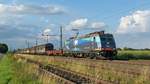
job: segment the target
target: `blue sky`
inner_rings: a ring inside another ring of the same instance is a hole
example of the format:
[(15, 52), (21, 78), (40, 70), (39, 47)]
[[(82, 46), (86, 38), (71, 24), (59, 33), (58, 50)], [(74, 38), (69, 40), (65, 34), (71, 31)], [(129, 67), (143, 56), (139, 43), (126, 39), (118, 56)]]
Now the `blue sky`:
[[(150, 25), (148, 24), (150, 21), (150, 1), (146, 0), (117, 0), (119, 1), (113, 0), (0, 0), (0, 34), (1, 32), (0, 38), (0, 42), (5, 42), (12, 48), (22, 48), (26, 47), (26, 40), (28, 40), (29, 41), (31, 46), (35, 44), (35, 38), (37, 38), (39, 43), (40, 44), (45, 43), (45, 38), (41, 36), (42, 33), (51, 34), (58, 34), (60, 25), (63, 25), (65, 36), (64, 34), (64, 38), (68, 38), (68, 36), (71, 36), (75, 34), (70, 30), (73, 28), (77, 28), (81, 29), (80, 33), (88, 33), (88, 32), (104, 30), (107, 32), (110, 32), (114, 34), (116, 40), (117, 46), (117, 47), (121, 47), (144, 48), (150, 48), (150, 37), (149, 39), (150, 33)], [(60, 46), (56, 44), (59, 40), (59, 38), (57, 37), (51, 37), (49, 38), (50, 42), (54, 42), (55, 46)], [(93, 30), (88, 30), (85, 28), (90, 28)]]

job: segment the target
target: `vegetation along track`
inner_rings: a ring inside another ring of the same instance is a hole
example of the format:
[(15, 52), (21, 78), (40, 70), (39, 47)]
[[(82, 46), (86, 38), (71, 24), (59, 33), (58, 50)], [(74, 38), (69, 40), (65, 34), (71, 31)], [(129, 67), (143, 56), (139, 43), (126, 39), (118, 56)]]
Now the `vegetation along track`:
[(86, 75), (72, 71), (65, 69), (64, 68), (52, 65), (48, 64), (50, 65), (43, 65), (42, 63), (35, 61), (33, 61), (33, 60), (22, 57), (19, 58), (24, 59), (28, 60), (26, 61), (32, 63), (39, 65), (40, 72), (41, 71), (43, 71), (47, 73), (51, 73), (51, 75), (54, 74), (60, 77), (64, 80), (68, 82), (65, 83), (69, 84), (71, 83), (74, 84), (112, 84), (112, 82), (103, 80), (97, 80), (92, 77), (90, 77)]
[[(111, 60), (100, 60), (92, 59), (78, 58), (67, 57), (65, 58), (62, 57), (61, 59), (60, 57), (60, 61), (62, 59), (62, 61), (65, 60), (70, 61), (75, 60), (79, 62), (80, 61), (85, 61), (91, 63), (90, 66), (91, 67), (95, 68), (100, 66), (95, 64), (98, 62), (102, 62), (108, 64), (109, 64), (113, 65), (111, 64), (116, 65), (114, 64), (119, 65), (117, 64), (124, 66), (132, 66), (130, 65), (134, 66), (138, 66), (138, 67), (141, 66), (149, 66), (150, 68), (150, 62), (148, 61), (143, 61), (145, 62), (141, 61), (137, 62), (133, 61), (127, 61), (113, 60), (109, 61)], [(139, 72), (137, 67), (136, 69), (135, 71), (135, 68), (131, 68), (127, 70), (119, 69), (119, 67), (114, 69), (114, 70), (118, 72), (127, 73), (132, 75), (136, 75), (137, 76), (141, 74), (140, 70)], [(109, 67), (105, 67), (101, 66), (101, 69), (105, 70), (109, 70), (111, 68)], [(83, 64), (83, 65), (88, 67), (89, 65), (90, 64), (84, 63)], [(150, 72), (149, 73), (150, 75)]]
[[(136, 71), (134, 67), (133, 69), (132, 66), (138, 66), (138, 67), (143, 66), (150, 67), (150, 61), (149, 60), (145, 61), (147, 60), (144, 60), (140, 61), (142, 60), (136, 61), (138, 60), (134, 61), (136, 60), (132, 61), (125, 61), (121, 60), (123, 61), (119, 60), (104, 60), (90, 59), (81, 58), (77, 58), (67, 57), (69, 58), (64, 58), (68, 60), (67, 61), (71, 60), (72, 62), (72, 59), (78, 61), (78, 62), (81, 61), (85, 61), (91, 63), (90, 66), (90, 67), (96, 68), (94, 67), (99, 67), (99, 65), (95, 65), (97, 64), (95, 63), (102, 62), (106, 64), (116, 65), (114, 64), (118, 65), (125, 66), (131, 66), (131, 68), (128, 68), (128, 70), (119, 69), (119, 67), (114, 69), (115, 71), (119, 72), (126, 73), (134, 75), (139, 75), (142, 73), (138, 71), (138, 68), (136, 68)], [(105, 70), (108, 69), (109, 71), (109, 68), (105, 67), (100, 66), (102, 67), (100, 68)], [(84, 63), (85, 66), (89, 66), (88, 64)], [(63, 60), (65, 59), (63, 58), (62, 58)], [(149, 73), (150, 75), (150, 72)]]

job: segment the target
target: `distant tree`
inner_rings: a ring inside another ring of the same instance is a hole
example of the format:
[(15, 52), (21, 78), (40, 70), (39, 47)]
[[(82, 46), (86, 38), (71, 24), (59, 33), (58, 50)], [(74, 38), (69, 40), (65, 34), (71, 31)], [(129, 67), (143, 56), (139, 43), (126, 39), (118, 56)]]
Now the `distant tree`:
[(130, 50), (134, 50), (136, 49), (130, 48), (127, 49)]
[(144, 48), (146, 49), (142, 49), (145, 50), (150, 50), (149, 48)]
[(8, 50), (8, 48), (7, 44), (1, 44), (0, 42), (0, 53), (6, 53)]
[(125, 47), (124, 46), (123, 50), (134, 50), (136, 49)]
[(117, 50), (123, 50), (121, 48), (117, 48)]
[(123, 50), (128, 50), (128, 48), (126, 47), (124, 47)]

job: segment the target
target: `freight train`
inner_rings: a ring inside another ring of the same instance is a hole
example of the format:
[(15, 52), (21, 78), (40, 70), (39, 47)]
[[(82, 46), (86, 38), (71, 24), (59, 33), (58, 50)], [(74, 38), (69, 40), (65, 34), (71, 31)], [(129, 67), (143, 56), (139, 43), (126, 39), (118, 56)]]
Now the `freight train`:
[(82, 57), (93, 58), (102, 57), (106, 58), (111, 59), (117, 54), (117, 51), (115, 42), (114, 38), (112, 34), (106, 33), (103, 31), (98, 31), (100, 32), (95, 32), (80, 36), (76, 37), (72, 37), (65, 41), (64, 44), (63, 50), (58, 50), (54, 49), (54, 45), (51, 43), (49, 43), (41, 45), (35, 46), (31, 48), (22, 49), (18, 51), (19, 53), (34, 54), (38, 54), (55, 55), (69, 56), (76, 57)]

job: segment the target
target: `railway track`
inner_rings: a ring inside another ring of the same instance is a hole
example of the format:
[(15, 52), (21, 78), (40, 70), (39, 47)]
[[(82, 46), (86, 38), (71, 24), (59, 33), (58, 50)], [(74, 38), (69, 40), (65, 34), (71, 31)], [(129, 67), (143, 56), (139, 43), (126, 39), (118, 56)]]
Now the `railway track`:
[[(83, 61), (96, 62), (103, 62), (107, 63), (120, 64), (131, 65), (135, 65), (146, 66), (150, 66), (150, 61), (140, 61), (136, 62), (132, 61), (118, 60), (109, 60), (95, 59), (81, 58), (68, 57), (56, 56), (48, 56), (44, 55), (46, 57), (49, 57), (61, 59), (65, 60), (63, 59), (70, 60)], [(40, 56), (41, 56), (41, 55), (37, 55)], [(43, 55), (42, 55), (42, 56), (43, 56)]]
[(35, 61), (33, 61), (33, 60), (22, 57), (19, 58), (27, 60), (27, 62), (33, 63), (39, 65), (39, 70), (45, 73), (45, 72), (51, 75), (56, 75), (54, 76), (60, 77), (58, 78), (64, 81), (66, 81), (66, 84), (114, 84), (110, 81), (107, 81), (103, 80), (95, 79), (92, 77), (79, 73), (65, 69), (64, 68), (52, 65), (43, 65), (42, 63)]
[(84, 84), (82, 83), (86, 84), (84, 83), (91, 84), (93, 81), (89, 78), (84, 76), (73, 72), (72, 71), (68, 71), (64, 69), (56, 67), (57, 66), (48, 65), (46, 66), (40, 67), (43, 69), (57, 75), (63, 78), (65, 78), (65, 79), (70, 81), (76, 84)]
[(63, 82), (65, 84), (75, 84), (75, 83), (65, 79), (57, 75), (46, 70), (42, 68), (40, 68), (37, 70), (41, 73), (39, 74), (44, 74), (49, 75), (49, 76), (57, 79), (58, 81), (56, 82), (61, 83)]
[[(145, 62), (138, 61), (140, 62), (127, 61), (121, 60), (123, 61), (119, 60), (102, 60), (92, 59), (78, 58), (67, 57), (64, 59), (69, 59), (67, 60), (71, 59), (81, 61), (85, 60), (83, 61), (96, 62), (103, 62), (107, 63), (120, 64), (131, 65), (135, 65), (146, 66), (150, 66), (150, 61), (148, 62), (149, 61)], [(63, 58), (63, 57), (62, 56), (62, 58)]]
[(113, 63), (126, 64), (131, 65), (135, 65), (146, 66), (150, 66), (150, 62), (144, 62), (138, 61), (140, 62), (135, 62), (123, 61), (118, 61), (114, 60), (116, 61), (112, 61)]

